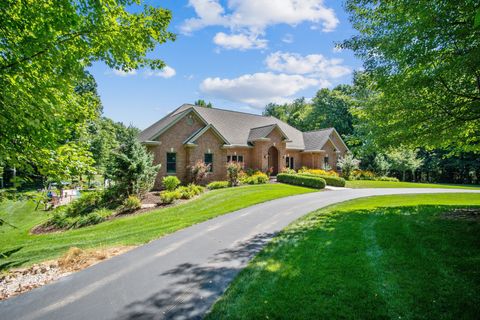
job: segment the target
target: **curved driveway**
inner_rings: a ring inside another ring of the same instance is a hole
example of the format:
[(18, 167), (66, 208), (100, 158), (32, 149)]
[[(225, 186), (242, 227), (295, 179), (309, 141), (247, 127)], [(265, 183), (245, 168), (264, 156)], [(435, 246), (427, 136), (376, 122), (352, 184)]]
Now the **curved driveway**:
[(139, 247), (126, 253), (61, 279), (53, 283), (0, 303), (0, 318), (5, 319), (162, 319), (168, 318), (183, 319), (201, 318), (235, 276), (262, 247), (279, 231), (296, 219), (308, 213), (331, 204), (366, 196), (397, 194), (427, 193), (478, 192), (471, 190), (447, 189), (346, 189), (306, 194), (274, 200), (233, 212), (184, 229)]

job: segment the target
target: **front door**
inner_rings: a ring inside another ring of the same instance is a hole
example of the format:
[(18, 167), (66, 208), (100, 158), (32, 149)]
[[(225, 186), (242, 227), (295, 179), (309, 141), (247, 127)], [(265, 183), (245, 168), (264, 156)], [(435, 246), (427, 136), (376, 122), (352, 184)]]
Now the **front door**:
[(276, 176), (278, 173), (278, 151), (276, 147), (273, 146), (269, 148), (268, 153), (268, 170), (272, 169), (271, 175)]

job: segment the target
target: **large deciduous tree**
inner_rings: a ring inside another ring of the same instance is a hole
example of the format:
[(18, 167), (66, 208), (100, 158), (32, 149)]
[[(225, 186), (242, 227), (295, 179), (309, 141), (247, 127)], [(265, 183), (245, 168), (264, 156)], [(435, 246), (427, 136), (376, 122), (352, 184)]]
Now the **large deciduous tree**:
[(141, 0), (111, 0), (107, 1), (85, 0), (47, 0), (43, 1), (29, 0), (22, 1), (5, 0), (0, 2), (0, 155), (8, 164), (32, 168), (43, 162), (56, 159), (57, 155), (53, 154), (48, 158), (43, 157), (47, 151), (56, 153), (60, 146), (78, 139), (89, 120), (95, 119), (100, 114), (98, 98), (88, 87), (88, 75), (84, 72), (94, 61), (102, 61), (109, 67), (126, 71), (141, 67), (157, 69), (164, 67), (164, 61), (144, 57), (158, 44), (174, 39), (174, 35), (167, 30), (172, 14), (167, 10), (150, 6), (139, 7)]
[(350, 14), (352, 23), (359, 33), (343, 43), (343, 47), (352, 49), (364, 61), (365, 73), (369, 78), (368, 87), (375, 94), (370, 97), (370, 101), (362, 105), (363, 120), (371, 123), (370, 128), (381, 145), (388, 146), (407, 144), (429, 148), (452, 148), (458, 151), (480, 151), (480, 26), (475, 24), (475, 18), (480, 9), (480, 2), (474, 0), (456, 1), (452, 0), (438, 1), (400, 0), (387, 1), (365, 0), (347, 0), (345, 7)]

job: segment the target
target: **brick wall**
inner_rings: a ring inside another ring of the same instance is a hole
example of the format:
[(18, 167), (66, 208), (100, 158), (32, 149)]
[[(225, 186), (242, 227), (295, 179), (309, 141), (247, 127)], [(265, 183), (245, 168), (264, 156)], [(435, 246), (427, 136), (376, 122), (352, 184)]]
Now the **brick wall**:
[(171, 152), (173, 150), (177, 155), (176, 173), (170, 175), (175, 175), (180, 179), (184, 181), (186, 180), (187, 172), (187, 152), (188, 152), (183, 144), (185, 140), (189, 137), (196, 131), (205, 126), (205, 125), (195, 114), (191, 113), (190, 114), (181, 119), (174, 125), (161, 135), (155, 140), (160, 142), (160, 145), (154, 146), (149, 148), (154, 154), (154, 163), (156, 164), (160, 163), (162, 165), (156, 178), (154, 189), (158, 190), (162, 188), (162, 178), (167, 175), (166, 168), (166, 156), (167, 152)]
[[(192, 166), (199, 160), (204, 161), (205, 153), (209, 153), (213, 154), (213, 162), (212, 171), (203, 182), (206, 183), (216, 180), (224, 180), (227, 178), (226, 173), (226, 157), (227, 151), (222, 148), (224, 142), (216, 135), (212, 129), (209, 129), (202, 135), (196, 140), (197, 147), (189, 147), (188, 166)], [(186, 178), (190, 178), (190, 171), (188, 177)]]

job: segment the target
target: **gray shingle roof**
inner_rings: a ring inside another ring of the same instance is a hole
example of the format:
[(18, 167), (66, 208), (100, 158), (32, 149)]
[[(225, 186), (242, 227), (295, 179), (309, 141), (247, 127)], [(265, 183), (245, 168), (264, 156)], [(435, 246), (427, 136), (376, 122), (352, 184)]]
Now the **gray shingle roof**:
[(312, 150), (321, 150), (323, 146), (334, 129), (332, 128), (316, 131), (303, 133), (286, 123), (274, 117), (258, 115), (234, 111), (215, 108), (208, 108), (184, 104), (140, 133), (139, 140), (144, 141), (154, 140), (160, 131), (180, 118), (189, 111), (194, 110), (204, 119), (206, 123), (215, 127), (218, 131), (231, 145), (248, 146), (248, 142), (260, 138), (266, 137), (273, 129), (277, 124), (280, 130), (288, 137), (287, 148), (291, 149)]
[(329, 128), (320, 130), (317, 131), (303, 132), (303, 137), (305, 146), (305, 150), (321, 150), (329, 138), (331, 133), (333, 132), (333, 128)]
[[(248, 138), (248, 142), (251, 142), (259, 139), (266, 138), (277, 126), (277, 124), (272, 124), (264, 126), (261, 127), (251, 128), (249, 134)], [(284, 137), (287, 138), (289, 137)]]

